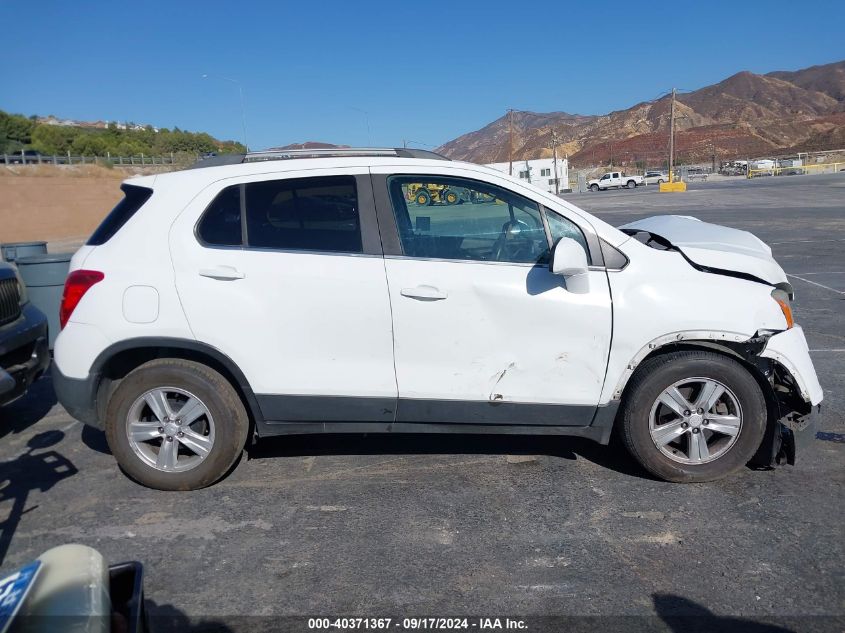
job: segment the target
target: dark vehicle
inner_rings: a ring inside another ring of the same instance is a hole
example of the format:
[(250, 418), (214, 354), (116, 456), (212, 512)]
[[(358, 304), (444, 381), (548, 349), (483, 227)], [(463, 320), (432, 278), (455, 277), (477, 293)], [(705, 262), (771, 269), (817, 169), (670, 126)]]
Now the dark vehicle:
[(7, 164), (34, 164), (42, 162), (54, 162), (54, 157), (51, 155), (47, 155), (32, 149), (20, 150), (13, 153), (5, 153), (5, 159)]
[(0, 261), (0, 405), (8, 403), (24, 394), (26, 390), (49, 366), (50, 360), (48, 345), (48, 328), (46, 316), (28, 301), (25, 287), (13, 266)]

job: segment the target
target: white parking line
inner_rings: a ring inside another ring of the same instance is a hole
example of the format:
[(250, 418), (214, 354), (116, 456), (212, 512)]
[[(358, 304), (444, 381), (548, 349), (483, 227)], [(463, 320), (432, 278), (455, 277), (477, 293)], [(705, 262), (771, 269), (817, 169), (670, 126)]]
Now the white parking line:
[(845, 274), (845, 271), (830, 271), (826, 272), (823, 271), (819, 272), (803, 272), (799, 274), (803, 276), (816, 275), (822, 275), (841, 274)]
[(840, 353), (845, 352), (845, 348), (841, 348), (843, 349), (811, 349), (808, 351), (812, 353), (819, 352), (836, 352)]
[(787, 274), (788, 277), (792, 277), (813, 285), (817, 286), (841, 295), (845, 295), (845, 292), (837, 290), (828, 286), (806, 279), (797, 275)]
[(769, 245), (791, 244), (796, 243), (810, 243), (833, 242), (841, 242), (845, 240), (841, 239), (818, 239), (812, 240), (793, 240), (777, 242), (770, 242)]

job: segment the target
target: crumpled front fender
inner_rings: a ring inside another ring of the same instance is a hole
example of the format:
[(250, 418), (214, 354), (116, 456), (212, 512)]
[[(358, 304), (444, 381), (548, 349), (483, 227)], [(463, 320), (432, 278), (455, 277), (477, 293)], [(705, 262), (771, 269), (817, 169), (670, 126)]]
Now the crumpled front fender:
[(814, 406), (819, 404), (823, 398), (823, 392), (809, 354), (809, 349), (802, 328), (797, 325), (790, 329), (773, 335), (769, 338), (764, 349), (759, 355), (764, 358), (768, 358), (782, 365), (790, 374), (793, 378), (803, 399)]

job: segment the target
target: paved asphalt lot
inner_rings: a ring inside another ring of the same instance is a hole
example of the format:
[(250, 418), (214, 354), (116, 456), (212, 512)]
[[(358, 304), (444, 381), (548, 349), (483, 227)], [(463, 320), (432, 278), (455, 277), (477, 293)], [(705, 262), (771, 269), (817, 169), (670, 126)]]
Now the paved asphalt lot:
[[(42, 379), (26, 398), (0, 410), (0, 562), (8, 571), (58, 543), (81, 542), (97, 548), (112, 562), (135, 558), (145, 564), (147, 594), (152, 613), (169, 616), (171, 630), (187, 630), (187, 618), (208, 624), (239, 614), (434, 615), (651, 615), (651, 619), (616, 621), (659, 624), (672, 615), (742, 616), (758, 623), (774, 619), (791, 630), (842, 629), (842, 622), (807, 617), (845, 614), (843, 519), (845, 404), (845, 174), (692, 185), (686, 194), (659, 194), (655, 188), (570, 195), (569, 200), (616, 225), (644, 216), (674, 212), (750, 230), (769, 243), (797, 287), (796, 316), (806, 329), (825, 394), (823, 432), (795, 466), (764, 472), (745, 470), (725, 481), (699, 485), (667, 484), (650, 479), (620, 451), (573, 439), (457, 436), (356, 436), (277, 439), (255, 447), (226, 481), (193, 494), (149, 491), (124, 477), (115, 466), (101, 434), (75, 423), (54, 400), (49, 379)], [(706, 308), (731, 309), (708, 297)], [(231, 630), (247, 630), (253, 625), (230, 623)]]

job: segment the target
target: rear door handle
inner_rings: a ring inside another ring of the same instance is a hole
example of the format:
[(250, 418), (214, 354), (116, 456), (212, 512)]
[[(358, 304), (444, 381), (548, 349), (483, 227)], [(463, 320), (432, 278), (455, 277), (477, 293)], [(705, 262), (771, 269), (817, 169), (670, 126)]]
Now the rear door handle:
[(236, 280), (245, 278), (245, 274), (230, 266), (218, 266), (218, 267), (200, 270), (198, 275), (219, 280)]
[(402, 296), (425, 301), (434, 301), (447, 299), (448, 294), (433, 286), (429, 285), (420, 285), (413, 288), (404, 288), (399, 291)]

